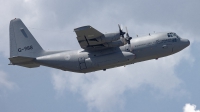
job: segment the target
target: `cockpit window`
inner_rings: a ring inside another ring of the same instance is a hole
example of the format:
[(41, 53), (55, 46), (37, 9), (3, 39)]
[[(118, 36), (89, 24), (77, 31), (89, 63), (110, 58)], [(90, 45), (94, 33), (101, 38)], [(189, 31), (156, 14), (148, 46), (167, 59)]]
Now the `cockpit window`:
[(175, 33), (174, 32), (174, 36), (178, 38), (179, 39), (181, 38)]
[(181, 38), (175, 33), (170, 32), (172, 33), (167, 33), (168, 37), (177, 37), (179, 39)]
[(173, 35), (176, 36), (177, 36), (175, 32)]
[(167, 33), (168, 37), (173, 37), (174, 33)]

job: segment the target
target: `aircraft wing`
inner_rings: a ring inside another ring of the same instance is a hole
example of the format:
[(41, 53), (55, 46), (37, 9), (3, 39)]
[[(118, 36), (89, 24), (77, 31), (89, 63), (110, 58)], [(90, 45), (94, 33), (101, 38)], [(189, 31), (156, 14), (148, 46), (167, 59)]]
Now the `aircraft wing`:
[(88, 25), (89, 26), (85, 26), (74, 29), (75, 32), (77, 36), (77, 39), (81, 47), (82, 48), (88, 50), (95, 50), (99, 49), (106, 48), (103, 44), (101, 44), (97, 41), (102, 37), (100, 36), (104, 36), (105, 35), (92, 27)]

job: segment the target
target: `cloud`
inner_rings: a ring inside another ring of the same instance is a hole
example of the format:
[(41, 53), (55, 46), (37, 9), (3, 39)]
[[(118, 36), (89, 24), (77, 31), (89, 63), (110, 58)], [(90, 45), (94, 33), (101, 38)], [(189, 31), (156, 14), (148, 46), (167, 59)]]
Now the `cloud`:
[[(183, 61), (187, 61), (189, 63), (193, 63), (195, 59), (191, 56), (190, 49), (191, 48), (187, 48), (175, 55), (163, 58), (156, 61), (155, 60), (138, 63), (124, 67), (121, 67), (107, 70), (106, 72), (100, 71), (92, 73), (86, 74), (79, 74), (67, 72), (57, 71), (52, 71), (52, 82), (56, 91), (60, 96), (64, 95), (66, 91), (82, 95), (83, 101), (87, 101), (88, 108), (89, 110), (108, 111), (112, 111), (115, 109), (123, 109), (126, 102), (124, 93), (127, 91), (135, 92), (144, 87), (150, 86), (156, 95), (153, 97), (161, 96), (165, 96), (169, 97), (180, 96), (188, 93), (180, 87), (183, 82), (182, 80), (178, 78), (175, 70), (178, 65)], [(82, 25), (90, 24), (101, 32), (114, 31), (110, 30), (116, 27), (116, 31), (118, 30), (116, 25), (120, 22), (120, 21), (124, 21), (124, 24), (128, 26), (130, 34), (134, 36), (136, 32), (140, 34), (145, 32), (145, 35), (149, 33), (148, 31), (152, 32), (154, 31), (158, 32), (163, 31), (179, 31), (177, 32), (181, 37), (186, 38), (190, 36), (190, 32), (189, 34), (182, 33), (183, 29), (181, 28), (177, 30), (177, 26), (173, 27), (168, 25), (163, 28), (163, 25), (153, 24), (137, 23), (137, 19), (129, 17), (121, 19), (119, 14), (124, 11), (115, 12), (114, 9), (109, 9), (108, 7), (104, 6), (103, 10), (98, 12), (98, 15), (90, 15), (90, 19), (84, 16), (78, 21), (74, 23), (71, 23), (65, 28), (69, 30), (75, 26), (78, 27)], [(75, 44), (76, 38), (74, 43), (71, 38), (67, 39)], [(113, 19), (116, 15), (119, 18)], [(119, 5), (115, 4), (114, 6), (116, 7)], [(101, 24), (104, 22), (105, 26)], [(74, 47), (80, 46), (76, 44), (76, 46)]]
[[(150, 86), (155, 93), (155, 97), (159, 95), (155, 92), (157, 92), (162, 96), (168, 96), (172, 97), (187, 94), (185, 90), (180, 87), (183, 82), (182, 80), (178, 78), (175, 69), (179, 65), (181, 61), (186, 61), (190, 63), (194, 62), (194, 58), (191, 56), (190, 49), (188, 48), (183, 51), (175, 55), (160, 59), (157, 61), (149, 61), (123, 67), (116, 68), (105, 71), (107, 72), (100, 71), (83, 75), (84, 74), (77, 74), (68, 72), (54, 71), (52, 73), (52, 82), (56, 91), (60, 95), (64, 95), (66, 91), (71, 92), (82, 95), (83, 100), (87, 102), (88, 108), (90, 110), (96, 109), (100, 111), (113, 111), (115, 108), (123, 110), (123, 107), (126, 103), (124, 92), (129, 91), (133, 92), (138, 91), (141, 87)], [(147, 34), (154, 31), (158, 32), (162, 31), (178, 31), (177, 33), (185, 38), (189, 37), (190, 32), (189, 34), (182, 33), (183, 29), (181, 28), (177, 30), (177, 26), (173, 27), (166, 25), (168, 26), (163, 27), (163, 25), (154, 24), (150, 23), (146, 24), (137, 23), (137, 19), (129, 17), (121, 19), (119, 14), (123, 12), (123, 8), (120, 12), (115, 12), (114, 9), (110, 9), (107, 7), (105, 5), (102, 11), (97, 11), (99, 15), (90, 15), (90, 19), (84, 16), (78, 21), (67, 26), (68, 31), (74, 26), (78, 27), (82, 25), (89, 24), (96, 28), (101, 32), (114, 31), (110, 29), (113, 29), (120, 21), (124, 21), (130, 30), (130, 35), (135, 36), (136, 32), (140, 34), (144, 33)], [(117, 8), (118, 4), (115, 4), (113, 6)], [(117, 26), (114, 30), (118, 31)], [(106, 25), (104, 26), (100, 25), (103, 23)], [(113, 19), (115, 16), (119, 18)]]
[(10, 89), (14, 89), (16, 86), (16, 84), (8, 80), (8, 76), (4, 71), (0, 71), (0, 89), (5, 89), (3, 88)]
[[(12, 1), (0, 1), (1, 4), (5, 4), (0, 7), (0, 16), (3, 18), (0, 22), (1, 26), (0, 27), (1, 32), (0, 33), (2, 37), (0, 43), (0, 51), (7, 57), (9, 53), (9, 44), (4, 44), (9, 42), (9, 35), (8, 28), (10, 20), (17, 17), (21, 18), (25, 24), (29, 27), (38, 28), (38, 30), (34, 30), (30, 29), (33, 34), (42, 46), (51, 50), (64, 49), (77, 49), (79, 45), (78, 44), (75, 38), (76, 36), (73, 31), (73, 28), (79, 27), (83, 25), (92, 25), (100, 31), (104, 32), (117, 31), (117, 24), (122, 23), (128, 26), (130, 35), (133, 36), (137, 34), (145, 33), (146, 34), (150, 32), (157, 31), (177, 31), (177, 29), (181, 29), (182, 33), (186, 31), (190, 31), (189, 35), (198, 39), (195, 35), (199, 35), (198, 28), (192, 26), (199, 25), (194, 21), (199, 20), (198, 14), (192, 13), (188, 13), (184, 16), (186, 13), (178, 9), (174, 2), (168, 2), (159, 1), (159, 7), (151, 9), (155, 4), (151, 1), (147, 1), (145, 2), (136, 0), (127, 2), (126, 5), (122, 5), (121, 1), (115, 2), (116, 3), (105, 1), (98, 2), (90, 1), (84, 2), (84, 6), (79, 4), (82, 2), (78, 0), (72, 1), (61, 1), (35, 0), (16, 0)], [(192, 5), (192, 7), (197, 7), (194, 2), (189, 4), (184, 2), (180, 5)], [(157, 11), (157, 8), (164, 6), (168, 5), (171, 6)], [(169, 19), (170, 15), (172, 15), (171, 11), (173, 8), (175, 17)], [(193, 11), (193, 8), (186, 10), (187, 11)], [(188, 21), (191, 16), (194, 20)], [(183, 21), (183, 17), (188, 22)], [(57, 46), (58, 42), (61, 45)], [(52, 45), (48, 46), (50, 42)], [(164, 15), (163, 12), (167, 12)], [(150, 25), (147, 27), (144, 25)], [(187, 30), (189, 29), (195, 29), (193, 30)], [(159, 27), (155, 27), (159, 25)], [(143, 6), (143, 8), (140, 7)]]
[(0, 54), (1, 52), (4, 56), (8, 57), (9, 51), (9, 23), (11, 19), (17, 18), (21, 18), (29, 25), (33, 24), (40, 19), (40, 13), (37, 5), (37, 1), (33, 2), (29, 0), (14, 0), (12, 1), (0, 0), (0, 4), (4, 4), (0, 6), (0, 14), (1, 18), (0, 25), (1, 23), (0, 29), (1, 33), (0, 31), (1, 38), (0, 45)]
[[(53, 1), (45, 0), (41, 1), (37, 0), (22, 0), (6, 1), (1, 2), (0, 13), (1, 18), (0, 25), (1, 30), (0, 34), (2, 37), (0, 43), (0, 52), (7, 56), (9, 53), (8, 27), (10, 19), (17, 17), (21, 18), (28, 27), (46, 29), (44, 30), (38, 30), (33, 33), (36, 38), (42, 46), (52, 49), (64, 49), (65, 45), (69, 49), (80, 48), (72, 28), (83, 26), (81, 25), (91, 25), (103, 32), (117, 31), (117, 24), (122, 23), (128, 26), (130, 35), (132, 36), (136, 34), (149, 33), (155, 31), (171, 31), (178, 32), (179, 35), (184, 38), (189, 38), (193, 37), (196, 41), (199, 34), (199, 15), (195, 13), (199, 6), (198, 3), (190, 2), (182, 2), (181, 4), (172, 0), (155, 2), (149, 1), (140, 1), (136, 0), (124, 3), (123, 1), (113, 2), (104, 1), (94, 2), (92, 0), (84, 1), (84, 5), (82, 5), (80, 0), (70, 1)], [(121, 110), (126, 103), (124, 92), (129, 91), (134, 92), (146, 86), (150, 86), (153, 91), (155, 91), (156, 96), (159, 94), (167, 96), (173, 96), (179, 94), (185, 94), (183, 89), (180, 87), (183, 81), (177, 77), (176, 68), (180, 63), (182, 61), (186, 61), (191, 64), (194, 60), (188, 48), (183, 51), (173, 56), (160, 59), (157, 61), (148, 61), (131, 65), (125, 67), (121, 67), (108, 70), (106, 72), (100, 71), (88, 74), (77, 74), (68, 72), (54, 71), (52, 73), (52, 81), (54, 88), (58, 93), (60, 95), (64, 95), (66, 91), (76, 93), (81, 95), (84, 101), (86, 101), (90, 110), (96, 109), (100, 111), (112, 111), (116, 107)], [(0, 88), (9, 88), (11, 89), (15, 87), (14, 83), (8, 80), (8, 75), (2, 71), (0, 73)], [(52, 31), (57, 30), (61, 32)]]
[(184, 89), (180, 87), (183, 82), (176, 75), (175, 70), (181, 61), (185, 60), (189, 62), (193, 58), (190, 55), (190, 49), (185, 49), (185, 50), (173, 56), (162, 58), (157, 61), (155, 60), (138, 63), (124, 67), (121, 67), (112, 69), (108, 69), (106, 72), (102, 71), (98, 71), (93, 73), (83, 74), (69, 73), (71, 72), (53, 71), (52, 74), (52, 81), (54, 88), (61, 97), (65, 94), (66, 90), (68, 92), (70, 91), (74, 93), (82, 95), (83, 100), (87, 102), (88, 108), (89, 110), (93, 110), (97, 109), (99, 111), (112, 111), (117, 108), (123, 110), (123, 106), (126, 102), (124, 94), (126, 91), (137, 92), (141, 87), (145, 89), (146, 85), (150, 86), (152, 90), (156, 95), (152, 97), (163, 96), (170, 97), (179, 96), (187, 94), (187, 93)]
[(185, 105), (183, 109), (184, 111), (185, 112), (200, 112), (200, 110), (196, 110), (196, 105), (192, 104), (189, 104), (189, 103)]

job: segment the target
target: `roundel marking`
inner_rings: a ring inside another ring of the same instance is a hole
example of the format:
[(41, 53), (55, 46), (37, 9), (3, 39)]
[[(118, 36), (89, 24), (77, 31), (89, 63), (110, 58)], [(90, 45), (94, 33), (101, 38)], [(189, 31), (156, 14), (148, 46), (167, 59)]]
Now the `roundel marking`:
[(67, 60), (71, 59), (70, 58), (70, 55), (65, 55), (64, 59)]

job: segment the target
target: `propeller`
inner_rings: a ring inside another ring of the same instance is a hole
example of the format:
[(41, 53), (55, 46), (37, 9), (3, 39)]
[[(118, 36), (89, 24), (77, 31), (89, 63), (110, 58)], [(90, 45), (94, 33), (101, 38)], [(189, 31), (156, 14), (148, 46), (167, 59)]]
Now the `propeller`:
[(129, 36), (128, 31), (126, 26), (126, 38), (125, 39), (129, 46), (129, 50), (132, 51), (130, 40), (133, 38)]
[[(119, 25), (118, 23), (119, 31), (119, 32), (123, 39), (124, 43), (124, 44), (128, 43), (129, 49), (129, 51), (132, 51), (130, 40), (133, 38), (129, 36), (128, 31), (126, 26), (126, 32), (123, 32), (123, 30), (122, 25)], [(124, 38), (124, 34), (126, 34), (126, 38)]]
[(119, 30), (120, 35), (124, 38), (125, 31), (124, 33), (123, 30), (122, 26), (118, 24)]

